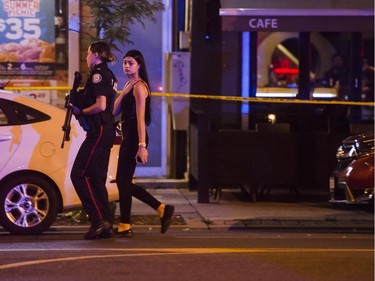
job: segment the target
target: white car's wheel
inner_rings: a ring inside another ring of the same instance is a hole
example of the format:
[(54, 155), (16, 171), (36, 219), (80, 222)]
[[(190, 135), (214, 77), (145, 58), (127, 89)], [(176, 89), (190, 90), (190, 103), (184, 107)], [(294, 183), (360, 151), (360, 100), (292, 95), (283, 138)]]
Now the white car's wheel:
[(48, 229), (56, 219), (58, 211), (58, 198), (59, 198), (54, 189), (46, 180), (35, 176), (21, 176), (10, 180), (0, 187), (0, 221), (4, 229), (14, 234), (28, 235), (29, 234), (38, 234)]

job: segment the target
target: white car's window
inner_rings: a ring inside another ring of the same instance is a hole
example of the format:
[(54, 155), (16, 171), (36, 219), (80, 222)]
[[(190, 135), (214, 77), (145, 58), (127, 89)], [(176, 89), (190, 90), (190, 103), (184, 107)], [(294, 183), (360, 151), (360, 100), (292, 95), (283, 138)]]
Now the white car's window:
[(42, 112), (28, 106), (16, 102), (3, 99), (0, 99), (0, 126), (4, 126), (17, 125), (28, 124), (48, 120), (50, 119), (50, 116)]

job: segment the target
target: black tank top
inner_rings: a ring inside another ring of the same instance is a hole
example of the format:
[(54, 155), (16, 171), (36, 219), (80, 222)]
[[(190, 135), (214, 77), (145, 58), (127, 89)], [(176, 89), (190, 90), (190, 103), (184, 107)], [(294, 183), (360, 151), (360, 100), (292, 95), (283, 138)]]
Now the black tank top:
[[(129, 93), (125, 95), (121, 102), (121, 121), (125, 123), (131, 122), (135, 122), (137, 121), (136, 110), (136, 103), (135, 98), (133, 93), (134, 87), (133, 85), (133, 87)], [(148, 93), (148, 95), (146, 99), (145, 118), (146, 125), (149, 125), (151, 121), (150, 102), (150, 98), (151, 94), (148, 86), (145, 82), (141, 80), (140, 82), (145, 83), (143, 84), (147, 87)]]

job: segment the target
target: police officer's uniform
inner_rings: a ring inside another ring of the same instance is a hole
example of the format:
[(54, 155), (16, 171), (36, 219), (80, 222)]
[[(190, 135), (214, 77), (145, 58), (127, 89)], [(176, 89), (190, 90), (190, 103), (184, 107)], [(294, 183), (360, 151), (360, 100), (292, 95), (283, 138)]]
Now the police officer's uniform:
[(105, 62), (95, 65), (88, 77), (84, 90), (84, 96), (79, 106), (81, 110), (88, 107), (96, 102), (97, 97), (102, 96), (106, 96), (106, 108), (104, 112), (83, 116), (86, 120), (89, 127), (86, 138), (82, 144), (75, 160), (71, 173), (71, 179), (85, 211), (88, 215), (93, 228), (97, 227), (104, 222), (111, 222), (111, 217), (108, 202), (108, 195), (106, 187), (106, 181), (109, 159), (115, 136), (114, 117), (112, 112), (116, 96), (117, 84), (116, 78)]

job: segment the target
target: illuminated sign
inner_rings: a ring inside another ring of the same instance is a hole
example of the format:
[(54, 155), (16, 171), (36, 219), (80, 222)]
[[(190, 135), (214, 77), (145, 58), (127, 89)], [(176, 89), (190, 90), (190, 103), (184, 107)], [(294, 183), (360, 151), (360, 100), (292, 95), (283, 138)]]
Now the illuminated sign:
[(2, 0), (0, 5), (0, 75), (15, 76), (33, 75), (37, 76), (42, 75), (54, 75), (55, 51), (55, 28), (54, 24), (55, 6), (55, 1), (45, 0)]
[(220, 13), (222, 24), (222, 31), (293, 31), (297, 32), (308, 31), (336, 32), (365, 31), (374, 32), (374, 11), (363, 9), (264, 9), (230, 8), (221, 8)]
[(255, 18), (251, 18), (249, 21), (249, 25), (251, 28), (258, 29), (268, 28), (277, 29), (278, 27), (278, 20), (274, 18), (266, 18), (262, 19), (262, 18), (259, 19)]

